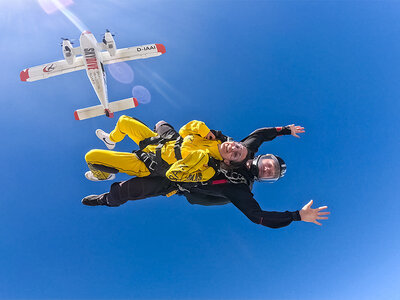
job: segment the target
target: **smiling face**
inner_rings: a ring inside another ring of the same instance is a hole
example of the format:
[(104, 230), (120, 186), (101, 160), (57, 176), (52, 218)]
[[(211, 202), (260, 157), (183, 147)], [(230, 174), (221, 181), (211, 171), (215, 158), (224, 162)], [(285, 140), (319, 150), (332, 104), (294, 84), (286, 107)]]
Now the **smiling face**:
[(225, 142), (220, 145), (219, 151), (225, 163), (228, 165), (232, 162), (240, 162), (244, 161), (247, 156), (248, 152), (247, 148), (240, 143), (236, 142)]
[(272, 154), (264, 154), (266, 155), (261, 155), (253, 159), (250, 167), (251, 173), (255, 176), (256, 180), (268, 182), (272, 183), (276, 181), (283, 176), (286, 170), (286, 165), (282, 159)]

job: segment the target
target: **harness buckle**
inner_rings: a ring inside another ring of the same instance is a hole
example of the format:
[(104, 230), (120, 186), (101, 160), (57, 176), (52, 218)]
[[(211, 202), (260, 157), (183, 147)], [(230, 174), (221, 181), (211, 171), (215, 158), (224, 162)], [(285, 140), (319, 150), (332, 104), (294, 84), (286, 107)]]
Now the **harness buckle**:
[(152, 160), (148, 167), (150, 171), (154, 172), (154, 171), (157, 166), (157, 162), (153, 161)]
[(149, 171), (154, 172), (154, 171), (157, 166), (157, 162), (151, 159), (147, 153), (140, 151), (140, 160), (145, 164)]

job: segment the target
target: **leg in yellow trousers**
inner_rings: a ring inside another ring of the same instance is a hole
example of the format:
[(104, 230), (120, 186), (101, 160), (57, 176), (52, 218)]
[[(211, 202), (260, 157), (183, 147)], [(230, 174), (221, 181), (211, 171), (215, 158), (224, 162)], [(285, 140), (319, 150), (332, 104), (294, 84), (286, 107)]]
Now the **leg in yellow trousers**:
[(116, 142), (121, 142), (127, 134), (135, 143), (139, 145), (139, 142), (147, 138), (157, 136), (157, 134), (146, 126), (146, 125), (139, 121), (135, 119), (128, 116), (123, 115), (119, 119), (114, 130), (110, 133), (110, 137), (111, 141)]
[[(85, 154), (85, 159), (90, 169), (95, 177), (100, 180), (107, 179), (110, 173), (97, 169), (96, 165), (112, 168), (132, 176), (144, 177), (151, 174), (143, 162), (137, 158), (136, 154), (125, 152), (119, 152), (107, 150), (94, 149)], [(114, 142), (122, 141), (127, 134), (134, 142), (138, 144), (143, 140), (157, 135), (154, 131), (150, 130), (146, 125), (135, 119), (124, 115), (120, 117), (114, 130), (110, 134), (110, 140)]]

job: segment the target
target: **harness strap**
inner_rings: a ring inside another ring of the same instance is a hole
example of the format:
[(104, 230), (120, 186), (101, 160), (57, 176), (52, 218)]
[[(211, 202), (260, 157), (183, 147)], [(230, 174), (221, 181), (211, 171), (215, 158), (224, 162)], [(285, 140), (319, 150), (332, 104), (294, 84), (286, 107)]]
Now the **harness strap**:
[(165, 144), (165, 141), (164, 143), (160, 143), (164, 140), (161, 140), (159, 144), (156, 146), (155, 153), (155, 157), (157, 162), (159, 162), (163, 161), (161, 154), (161, 150)]
[(163, 143), (161, 144), (165, 144), (168, 141), (173, 140), (177, 137), (176, 136), (175, 134), (167, 134), (169, 135), (161, 136), (159, 135), (152, 137), (147, 138), (139, 142), (139, 147), (141, 151), (149, 145), (153, 145)]
[(174, 151), (176, 160), (181, 160), (182, 158), (181, 151), (181, 147), (183, 140), (181, 136), (179, 136), (175, 143), (174, 147)]
[(154, 137), (150, 137), (143, 140), (139, 142), (139, 149), (142, 150), (148, 146), (149, 145), (159, 143), (159, 140), (162, 138), (158, 135)]
[(220, 180), (215, 180), (211, 182), (211, 185), (224, 184), (228, 183), (228, 180), (226, 179), (218, 179)]
[(141, 150), (137, 150), (133, 152), (138, 158), (140, 160), (144, 163), (148, 170), (152, 173), (154, 173), (156, 169), (158, 164), (155, 159), (152, 159), (151, 155), (153, 154), (145, 152), (144, 152)]
[(154, 137), (150, 137), (140, 141), (139, 146), (140, 150), (142, 150), (148, 146), (148, 145), (152, 145), (157, 144), (156, 149), (156, 156), (157, 160), (162, 160), (161, 155), (161, 150), (164, 145), (169, 141), (176, 139), (176, 141), (174, 145), (174, 151), (176, 160), (181, 160), (182, 158), (181, 151), (181, 147), (183, 140), (180, 136), (177, 139), (175, 134), (170, 134), (163, 137), (159, 135)]
[(236, 184), (244, 183), (248, 185), (250, 185), (250, 182), (241, 174), (232, 170), (226, 170), (222, 168), (220, 168), (220, 170), (228, 180), (230, 182)]
[(220, 161), (210, 156), (209, 155), (208, 166), (213, 168), (216, 173), (219, 173), (220, 169)]

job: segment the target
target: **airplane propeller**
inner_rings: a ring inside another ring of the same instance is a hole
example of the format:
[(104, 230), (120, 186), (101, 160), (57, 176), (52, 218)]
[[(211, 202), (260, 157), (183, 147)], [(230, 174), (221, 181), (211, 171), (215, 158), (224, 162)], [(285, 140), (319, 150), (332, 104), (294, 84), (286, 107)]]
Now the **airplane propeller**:
[(106, 29), (107, 34), (108, 33), (112, 33), (110, 34), (114, 37), (116, 33), (111, 32), (109, 29)]
[[(115, 34), (116, 33), (113, 33), (108, 29), (106, 29), (106, 33), (111, 33), (111, 34), (114, 38)], [(107, 44), (106, 40), (105, 39), (105, 34), (103, 34), (102, 39), (103, 43), (106, 44)]]
[[(70, 42), (73, 46), (75, 39), (71, 40), (67, 38), (61, 37), (61, 40), (64, 41), (70, 41)], [(61, 42), (60, 44), (62, 47), (63, 43), (63, 42)]]

